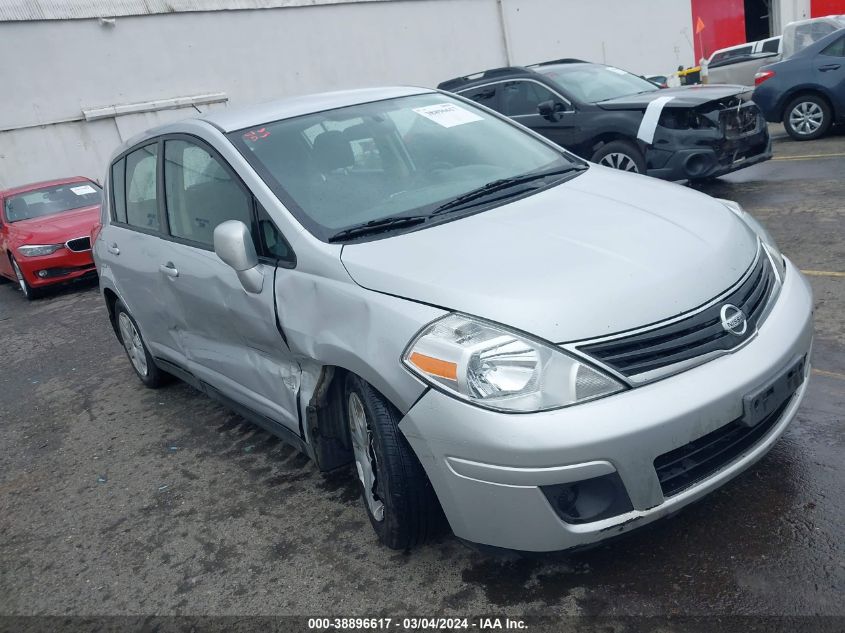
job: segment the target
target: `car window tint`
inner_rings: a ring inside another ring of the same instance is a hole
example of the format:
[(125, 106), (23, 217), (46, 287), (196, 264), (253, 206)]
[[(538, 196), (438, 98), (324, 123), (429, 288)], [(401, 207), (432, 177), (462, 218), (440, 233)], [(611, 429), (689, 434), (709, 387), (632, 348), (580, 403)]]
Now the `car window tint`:
[(827, 56), (838, 57), (845, 57), (845, 37), (843, 37), (826, 47), (821, 53), (822, 54)]
[(779, 51), (780, 41), (779, 39), (773, 39), (765, 42), (762, 47), (763, 52), (777, 53)]
[(548, 89), (534, 82), (524, 81), (506, 82), (502, 88), (502, 112), (509, 116), (515, 116), (537, 114), (539, 104), (546, 101), (561, 101), (558, 97)]
[(153, 144), (141, 148), (131, 153), (126, 156), (126, 223), (136, 227), (154, 230), (159, 230), (159, 225), (157, 201), (157, 178), (156, 174), (157, 152), (157, 145)]
[(239, 220), (251, 227), (252, 215), (251, 198), (217, 158), (198, 145), (182, 140), (173, 140), (165, 142), (165, 157), (164, 170), (166, 207), (171, 235), (212, 247), (214, 228), (226, 220)]
[(465, 97), (480, 104), (495, 110), (499, 110), (498, 104), (496, 99), (497, 93), (497, 86), (492, 85), (461, 92), (461, 96)]
[(112, 211), (112, 217), (116, 222), (127, 223), (125, 180), (126, 170), (126, 159), (122, 158), (113, 165), (111, 171), (111, 187), (114, 204)]

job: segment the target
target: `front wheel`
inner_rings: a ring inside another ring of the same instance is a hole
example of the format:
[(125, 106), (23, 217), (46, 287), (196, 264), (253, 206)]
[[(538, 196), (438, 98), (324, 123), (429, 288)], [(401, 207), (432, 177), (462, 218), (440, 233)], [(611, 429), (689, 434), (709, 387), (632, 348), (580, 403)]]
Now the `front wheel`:
[(804, 95), (793, 99), (787, 106), (784, 112), (783, 124), (787, 133), (795, 140), (812, 140), (820, 137), (826, 133), (830, 127), (832, 122), (831, 110), (826, 101), (819, 97), (811, 95)]
[(17, 262), (14, 258), (11, 258), (12, 267), (18, 282), (19, 287), (25, 298), (30, 301), (38, 298), (42, 295), (42, 291), (29, 285), (24, 276)]
[(139, 378), (147, 387), (155, 389), (165, 384), (167, 375), (157, 367), (145, 344), (135, 321), (122, 303), (118, 302), (115, 307), (115, 317), (117, 321), (120, 338), (134, 371)]
[(344, 395), (346, 418), (353, 450), (356, 470), (366, 511), (379, 540), (392, 549), (405, 550), (425, 542), (441, 525), (442, 511), (429, 481), (415, 454), (398, 428), (399, 412), (367, 383), (350, 373), (346, 380)]
[(595, 163), (608, 167), (634, 173), (644, 174), (646, 171), (645, 161), (641, 152), (635, 145), (627, 141), (618, 140), (609, 142), (605, 144), (595, 152), (591, 159)]

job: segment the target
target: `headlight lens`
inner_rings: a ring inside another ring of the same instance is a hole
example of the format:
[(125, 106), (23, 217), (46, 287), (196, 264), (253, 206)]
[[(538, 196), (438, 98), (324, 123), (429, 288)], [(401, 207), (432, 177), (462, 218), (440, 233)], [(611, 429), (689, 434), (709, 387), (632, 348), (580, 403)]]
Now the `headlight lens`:
[(533, 412), (557, 408), (612, 394), (625, 388), (621, 383), (551, 345), (534, 340), (501, 326), (461, 314), (450, 314), (426, 326), (409, 345), (403, 357), (406, 366), (428, 383), (441, 388), (456, 397), (490, 409), (513, 412)]
[(18, 252), (27, 257), (40, 256), (52, 254), (63, 247), (63, 244), (54, 244), (52, 245), (25, 245), (18, 248)]
[(733, 212), (756, 233), (761, 240), (773, 263), (779, 276), (779, 280), (783, 280), (785, 272), (785, 265), (783, 257), (775, 241), (768, 231), (759, 221), (746, 211), (737, 203), (733, 201), (721, 199), (720, 201)]

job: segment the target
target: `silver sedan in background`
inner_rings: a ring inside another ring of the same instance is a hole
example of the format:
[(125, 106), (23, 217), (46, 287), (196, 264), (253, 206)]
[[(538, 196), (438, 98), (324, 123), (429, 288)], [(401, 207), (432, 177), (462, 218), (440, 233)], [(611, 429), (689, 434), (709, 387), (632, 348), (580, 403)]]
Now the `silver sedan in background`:
[(761, 226), (738, 206), (673, 184), (588, 164), (520, 125), (462, 98), (419, 88), (387, 88), (294, 98), (242, 110), (228, 110), (150, 130), (121, 147), (110, 162), (102, 223), (93, 245), (101, 286), (114, 329), (141, 381), (156, 388), (174, 375), (301, 448), (324, 472), (352, 465), (361, 485), (363, 504), (380, 541), (402, 550), (420, 544), (446, 520), (456, 535), (471, 542), (518, 550), (549, 551), (592, 543), (668, 515), (724, 483), (766, 454), (793, 418), (806, 390), (813, 326), (810, 287)]

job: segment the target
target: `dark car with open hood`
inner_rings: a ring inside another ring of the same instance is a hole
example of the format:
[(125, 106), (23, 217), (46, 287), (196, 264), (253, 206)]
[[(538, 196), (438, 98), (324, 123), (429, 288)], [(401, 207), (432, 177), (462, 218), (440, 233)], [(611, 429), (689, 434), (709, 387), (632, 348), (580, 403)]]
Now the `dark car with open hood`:
[(771, 158), (771, 145), (765, 119), (750, 97), (751, 91), (745, 86), (722, 85), (687, 86), (663, 89), (642, 78), (615, 67), (572, 59), (563, 59), (522, 67), (501, 68), (444, 81), (437, 88), (458, 94), (506, 115), (582, 157), (602, 165), (671, 180), (701, 180), (717, 177)]

